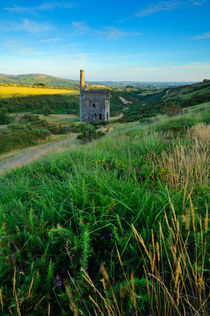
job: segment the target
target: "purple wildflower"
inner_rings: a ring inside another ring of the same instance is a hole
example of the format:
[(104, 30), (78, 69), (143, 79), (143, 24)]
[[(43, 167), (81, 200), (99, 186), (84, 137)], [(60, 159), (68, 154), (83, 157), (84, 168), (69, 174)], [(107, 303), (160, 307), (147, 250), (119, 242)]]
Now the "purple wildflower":
[(113, 237), (112, 233), (109, 233), (109, 237), (112, 238)]
[(105, 236), (101, 236), (101, 239), (105, 239), (106, 237)]
[(13, 262), (17, 261), (14, 259), (15, 255), (16, 254), (14, 254), (10, 255), (10, 256), (12, 260), (12, 262)]

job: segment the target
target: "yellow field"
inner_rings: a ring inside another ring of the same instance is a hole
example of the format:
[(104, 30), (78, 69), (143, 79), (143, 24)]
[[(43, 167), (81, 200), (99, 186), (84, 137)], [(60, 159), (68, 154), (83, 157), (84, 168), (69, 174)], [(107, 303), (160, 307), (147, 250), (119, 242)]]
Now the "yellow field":
[(43, 95), (62, 94), (77, 94), (78, 92), (73, 90), (59, 89), (36, 88), (26, 87), (13, 87), (7, 86), (9, 87), (0, 86), (0, 98), (6, 98), (17, 97), (33, 95)]

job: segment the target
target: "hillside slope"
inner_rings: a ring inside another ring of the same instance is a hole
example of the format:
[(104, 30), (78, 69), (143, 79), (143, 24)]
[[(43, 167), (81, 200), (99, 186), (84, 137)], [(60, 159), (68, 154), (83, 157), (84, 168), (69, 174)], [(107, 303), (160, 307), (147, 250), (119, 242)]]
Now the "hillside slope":
[[(181, 86), (168, 89), (160, 89), (156, 91), (153, 90), (149, 91), (142, 89), (131, 89), (115, 91), (112, 92), (112, 97), (111, 102), (112, 108), (116, 113), (120, 112), (124, 112), (124, 118), (121, 119), (122, 122), (140, 120), (162, 113), (165, 106), (169, 106), (173, 103), (175, 103), (182, 108), (184, 108), (206, 102), (210, 102), (210, 80), (205, 80), (199, 83)], [(121, 100), (122, 97), (131, 103), (126, 105), (121, 101)]]
[(187, 85), (168, 90), (167, 97), (166, 95), (165, 101), (177, 100), (178, 101), (184, 103), (182, 104), (186, 104), (186, 100), (187, 101), (195, 99), (199, 100), (199, 98), (203, 98), (206, 97), (206, 99), (204, 100), (202, 99), (201, 101), (206, 101), (210, 101), (210, 80), (204, 80), (204, 81), (197, 83), (189, 85)]
[(162, 118), (158, 123), (144, 126), (136, 122), (122, 125), (115, 129), (102, 139), (53, 156), (29, 166), (12, 172), (0, 178), (1, 262), (0, 268), (1, 306), (4, 314), (25, 315), (57, 315), (70, 315), (74, 310), (74, 315), (111, 315), (106, 311), (113, 311), (112, 316), (121, 315), (183, 315), (187, 312), (207, 315), (207, 298), (206, 280), (208, 273), (208, 258), (206, 254), (207, 218), (208, 155), (209, 127), (205, 124), (207, 120), (207, 110), (206, 106), (198, 111), (171, 119)]
[(67, 86), (79, 86), (79, 82), (75, 80), (72, 80), (64, 79), (52, 76), (41, 74), (35, 74), (15, 75), (10, 75), (0, 74), (0, 82), (9, 83), (22, 84), (26, 84), (31, 85), (37, 82), (46, 84), (54, 87)]

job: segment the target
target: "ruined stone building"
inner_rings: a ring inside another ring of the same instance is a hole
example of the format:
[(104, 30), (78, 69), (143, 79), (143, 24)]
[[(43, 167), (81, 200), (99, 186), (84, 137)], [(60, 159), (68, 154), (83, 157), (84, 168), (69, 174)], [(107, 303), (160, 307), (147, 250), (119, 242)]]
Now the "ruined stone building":
[(83, 122), (90, 122), (109, 121), (110, 119), (110, 92), (107, 90), (89, 90), (88, 85), (85, 84), (84, 77), (84, 70), (80, 70), (80, 121)]

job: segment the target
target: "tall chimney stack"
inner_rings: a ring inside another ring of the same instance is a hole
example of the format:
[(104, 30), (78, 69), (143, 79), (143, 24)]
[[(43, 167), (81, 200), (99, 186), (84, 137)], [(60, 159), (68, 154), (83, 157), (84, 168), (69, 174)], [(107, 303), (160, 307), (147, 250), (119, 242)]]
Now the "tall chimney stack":
[(82, 91), (85, 87), (84, 72), (84, 70), (80, 70), (80, 88)]

